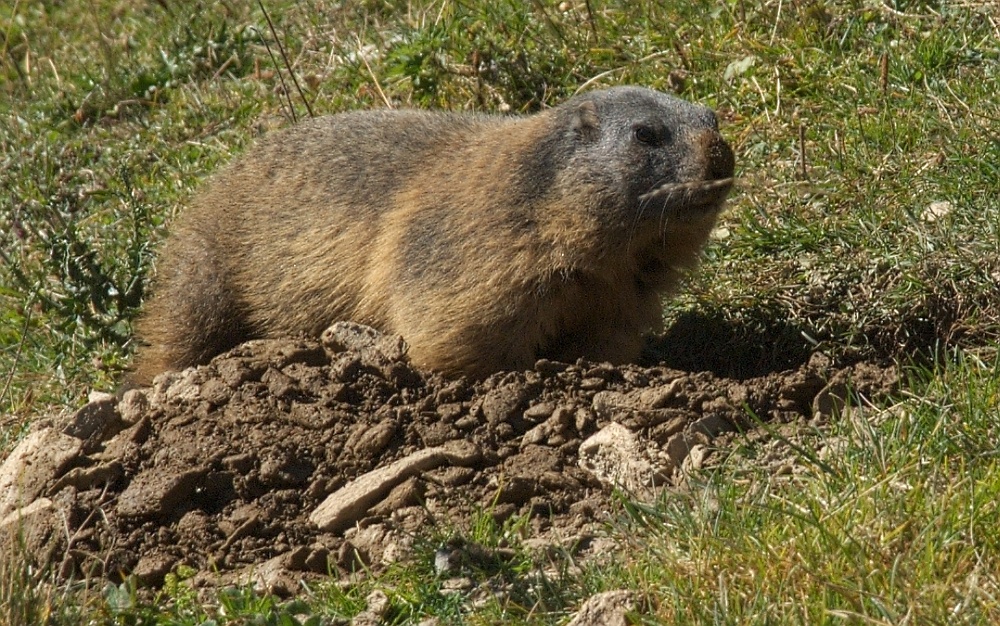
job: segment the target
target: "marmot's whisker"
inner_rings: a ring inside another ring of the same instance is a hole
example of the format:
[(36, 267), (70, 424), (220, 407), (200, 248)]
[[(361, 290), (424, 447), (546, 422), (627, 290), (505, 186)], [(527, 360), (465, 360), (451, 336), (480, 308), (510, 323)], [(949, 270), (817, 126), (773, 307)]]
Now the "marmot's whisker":
[(705, 192), (729, 188), (734, 184), (735, 179), (731, 177), (727, 178), (714, 180), (702, 180), (677, 183), (665, 183), (640, 196), (639, 200), (644, 202), (651, 201), (655, 199), (663, 199), (674, 197), (678, 194), (684, 194), (689, 196), (699, 192)]

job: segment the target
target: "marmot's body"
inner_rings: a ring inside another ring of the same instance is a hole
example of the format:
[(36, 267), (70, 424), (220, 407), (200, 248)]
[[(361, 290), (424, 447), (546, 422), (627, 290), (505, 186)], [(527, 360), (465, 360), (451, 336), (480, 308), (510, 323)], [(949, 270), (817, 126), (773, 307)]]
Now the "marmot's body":
[(411, 111), (354, 112), (311, 120), (274, 135), (223, 171), (178, 219), (160, 257), (154, 291), (137, 330), (147, 345), (140, 351), (133, 383), (146, 384), (160, 371), (199, 364), (247, 339), (305, 333), (317, 335), (335, 320), (350, 320), (405, 337), (413, 363), (452, 375), (481, 376), (502, 369), (529, 368), (538, 358), (628, 361), (639, 357), (643, 333), (661, 326), (661, 295), (675, 286), (682, 270), (695, 264), (731, 185), (733, 153), (718, 133), (714, 114), (709, 109), (643, 88), (618, 88), (583, 95), (531, 117), (496, 117)]

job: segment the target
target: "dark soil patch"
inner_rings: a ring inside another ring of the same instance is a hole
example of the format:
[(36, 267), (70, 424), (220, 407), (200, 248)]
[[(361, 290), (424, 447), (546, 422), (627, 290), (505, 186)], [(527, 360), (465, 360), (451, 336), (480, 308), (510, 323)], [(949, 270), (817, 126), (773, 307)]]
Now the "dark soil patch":
[(129, 391), (120, 402), (112, 398), (97, 399), (68, 420), (51, 420), (37, 426), (36, 449), (15, 451), (2, 469), (9, 475), (36, 472), (17, 500), (0, 501), (0, 517), (38, 559), (54, 561), (63, 576), (97, 575), (115, 580), (131, 573), (155, 587), (179, 564), (198, 570), (197, 583), (214, 584), (251, 580), (280, 593), (294, 592), (300, 579), (368, 567), (376, 571), (407, 554), (413, 539), (433, 524), (463, 528), (483, 510), (499, 521), (526, 515), (537, 538), (571, 549), (586, 550), (617, 483), (643, 498), (683, 481), (686, 471), (707, 461), (720, 435), (753, 428), (752, 417), (787, 423), (829, 415), (848, 395), (881, 396), (895, 385), (894, 372), (863, 364), (838, 369), (820, 354), (789, 370), (739, 380), (668, 368), (540, 361), (533, 371), (496, 374), (483, 381), (449, 380), (411, 368), (400, 339), (376, 335), (361, 326), (339, 325), (321, 340), (251, 341), (201, 367), (160, 377), (152, 389)]

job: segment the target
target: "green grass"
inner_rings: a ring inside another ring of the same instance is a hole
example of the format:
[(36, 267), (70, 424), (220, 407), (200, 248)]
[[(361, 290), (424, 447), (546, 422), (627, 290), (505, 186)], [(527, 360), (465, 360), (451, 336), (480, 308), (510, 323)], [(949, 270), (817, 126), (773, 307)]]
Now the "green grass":
[(642, 518), (653, 537), (643, 534), (632, 553), (642, 556), (628, 568), (658, 601), (658, 615), (668, 623), (842, 623), (989, 624), (1000, 620), (1000, 546), (995, 533), (1000, 485), (1000, 463), (995, 444), (1000, 424), (997, 418), (1000, 364), (986, 365), (972, 359), (959, 359), (943, 370), (913, 370), (907, 397), (886, 409), (869, 409), (833, 423), (830, 431), (808, 434), (796, 443), (821, 451), (823, 466), (800, 456), (796, 472), (776, 475), (762, 464), (760, 447), (732, 453), (738, 462), (701, 478), (688, 495), (670, 497), (660, 509)]
[[(126, 588), (34, 590), (39, 572), (17, 564), (6, 566), (0, 587), (0, 622), (70, 624), (326, 623), (355, 615), (374, 588), (387, 592), (395, 624), (438, 614), (444, 623), (560, 623), (591, 591), (626, 586), (640, 590), (655, 623), (994, 623), (1000, 620), (1000, 569), (995, 525), (998, 490), (1000, 265), (1000, 10), (993, 1), (897, 0), (750, 3), (745, 0), (519, 2), (266, 2), (306, 100), (317, 114), (393, 104), (466, 110), (531, 112), (563, 100), (581, 87), (637, 82), (715, 106), (737, 154), (740, 185), (703, 267), (664, 312), (669, 320), (709, 320), (737, 343), (779, 343), (785, 355), (820, 349), (839, 357), (900, 362), (911, 372), (898, 403), (837, 422), (808, 441), (810, 446), (836, 445), (826, 470), (803, 459), (804, 472), (777, 477), (755, 462), (765, 451), (749, 443), (725, 465), (702, 476), (691, 493), (670, 495), (653, 512), (622, 506), (620, 562), (532, 583), (529, 554), (503, 575), (515, 589), (507, 598), (475, 608), (459, 596), (442, 596), (426, 550), (412, 566), (348, 587), (317, 587), (292, 606), (236, 590), (211, 599), (192, 597), (180, 579), (153, 602)], [(92, 387), (111, 389), (131, 359), (130, 332), (163, 228), (200, 182), (261, 133), (308, 115), (260, 9), (252, 3), (154, 3), (101, 0), (91, 3), (5, 3), (0, 11), (0, 449), (9, 449), (33, 419), (55, 408), (78, 405)], [(477, 543), (504, 535), (504, 529), (487, 529)], [(781, 365), (780, 354), (763, 355), (764, 364)]]

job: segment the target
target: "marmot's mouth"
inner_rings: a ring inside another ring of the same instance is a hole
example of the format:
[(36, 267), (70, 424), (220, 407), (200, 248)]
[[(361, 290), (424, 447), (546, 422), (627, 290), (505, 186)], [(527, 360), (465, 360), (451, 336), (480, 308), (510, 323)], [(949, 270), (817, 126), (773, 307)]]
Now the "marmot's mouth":
[(675, 183), (665, 183), (638, 197), (641, 203), (661, 202), (664, 207), (679, 208), (701, 208), (718, 207), (728, 194), (735, 182), (735, 178), (731, 177), (713, 180), (704, 180)]

